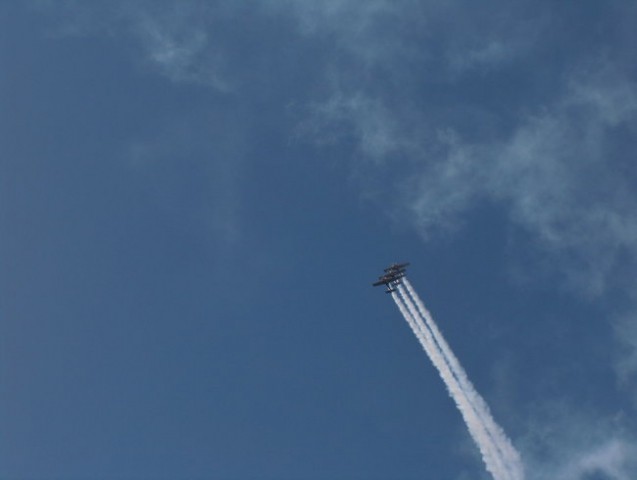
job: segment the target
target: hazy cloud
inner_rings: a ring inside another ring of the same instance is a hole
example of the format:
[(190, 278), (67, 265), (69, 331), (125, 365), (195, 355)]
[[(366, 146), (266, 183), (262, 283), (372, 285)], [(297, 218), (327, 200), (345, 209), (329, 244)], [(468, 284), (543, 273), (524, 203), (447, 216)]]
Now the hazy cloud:
[(197, 24), (195, 11), (188, 15), (184, 14), (183, 9), (174, 7), (174, 11), (164, 12), (154, 15), (142, 10), (136, 14), (134, 32), (140, 39), (150, 61), (158, 67), (170, 78), (175, 81), (187, 81), (206, 84), (222, 91), (226, 91), (230, 88), (220, 73), (220, 60), (221, 54), (210, 44), (206, 29)]
[[(608, 145), (622, 130), (634, 131), (637, 119), (636, 85), (626, 75), (602, 59), (592, 65), (576, 65), (559, 86), (560, 96), (550, 95), (543, 105), (529, 105), (518, 115), (510, 117), (510, 125), (481, 138), (473, 138), (462, 115), (462, 107), (453, 102), (442, 110), (435, 105), (428, 111), (427, 102), (418, 107), (411, 106), (403, 99), (390, 95), (382, 96), (363, 85), (355, 85), (342, 79), (330, 98), (315, 108), (316, 122), (329, 136), (330, 124), (345, 126), (344, 130), (355, 137), (362, 155), (390, 168), (396, 168), (395, 161), (409, 159), (402, 188), (387, 194), (400, 199), (394, 204), (404, 217), (410, 217), (425, 237), (440, 228), (452, 226), (480, 200), (501, 202), (508, 210), (512, 221), (535, 236), (549, 252), (570, 252), (574, 260), (563, 267), (567, 276), (585, 290), (598, 294), (605, 288), (605, 280), (618, 256), (628, 252), (633, 258), (637, 252), (637, 198), (630, 183), (636, 179), (621, 166), (629, 162), (628, 151), (613, 151)], [(485, 104), (474, 108), (476, 119), (497, 115)], [(458, 115), (452, 111), (459, 106)]]
[(629, 433), (631, 425), (627, 418), (620, 414), (613, 418), (605, 418), (598, 415), (586, 414), (575, 407), (548, 401), (541, 406), (534, 409), (533, 419), (527, 426), (525, 437), (521, 441), (528, 474), (530, 480), (584, 480), (592, 478), (600, 478), (616, 480), (628, 480), (634, 478), (637, 473), (637, 441)]

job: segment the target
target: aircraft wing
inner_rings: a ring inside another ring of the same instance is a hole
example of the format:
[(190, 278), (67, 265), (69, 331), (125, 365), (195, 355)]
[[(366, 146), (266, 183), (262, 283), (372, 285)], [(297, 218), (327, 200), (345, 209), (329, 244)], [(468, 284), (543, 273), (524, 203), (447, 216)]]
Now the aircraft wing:
[(399, 280), (405, 276), (404, 273), (392, 273), (379, 277), (379, 279), (377, 282), (373, 283), (373, 286), (388, 285), (395, 282), (399, 284)]
[(392, 288), (401, 283), (400, 279), (406, 276), (406, 266), (410, 264), (406, 263), (403, 263), (401, 264), (393, 264), (389, 267), (383, 270), (387, 272), (380, 276), (376, 282), (372, 284), (374, 287), (384, 285), (388, 287), (387, 294), (396, 290)]
[(405, 267), (409, 266), (408, 262), (404, 263), (401, 263), (393, 264), (387, 268), (384, 269), (385, 272), (401, 272), (405, 271)]

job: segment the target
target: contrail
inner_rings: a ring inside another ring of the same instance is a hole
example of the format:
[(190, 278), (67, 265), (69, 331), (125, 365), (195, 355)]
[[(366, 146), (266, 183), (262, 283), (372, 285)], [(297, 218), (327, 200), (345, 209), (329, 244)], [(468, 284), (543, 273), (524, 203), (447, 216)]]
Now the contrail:
[[(428, 311), (408, 280), (404, 278), (403, 282), (407, 291), (417, 308), (418, 314), (414, 316), (416, 321), (420, 320), (421, 328), (425, 328), (430, 331), (438, 348), (458, 382), (461, 389), (469, 401), (482, 423), (503, 462), (506, 466), (511, 480), (520, 480), (524, 478), (522, 461), (519, 454), (515, 449), (500, 426), (494, 420), (486, 403), (474, 388), (462, 366), (442, 335), (429, 311)], [(400, 293), (406, 294), (399, 284)]]
[(495, 480), (519, 480), (509, 474), (503, 459), (484, 426), (467, 396), (463, 391), (458, 381), (452, 372), (441, 351), (437, 346), (428, 328), (423, 324), (422, 326), (418, 324), (419, 313), (400, 287), (398, 293), (392, 291), (392, 296), (401, 313), (438, 371), (457, 407), (460, 411), (471, 435), (479, 449), (487, 469), (493, 476)]

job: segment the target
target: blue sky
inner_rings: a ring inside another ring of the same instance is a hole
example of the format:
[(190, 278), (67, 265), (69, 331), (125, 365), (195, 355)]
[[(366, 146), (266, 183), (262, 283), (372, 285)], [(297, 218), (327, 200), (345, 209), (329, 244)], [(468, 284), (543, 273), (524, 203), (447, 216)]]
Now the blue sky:
[(0, 479), (454, 479), (490, 478), (445, 388), (390, 299), (369, 284), (392, 261), (411, 261), (410, 277), (493, 414), (523, 456), (528, 480), (627, 480), (637, 477), (637, 296), (637, 166), (637, 70), (634, 2), (468, 1), (366, 1), (62, 1), (1, 3), (0, 7)]

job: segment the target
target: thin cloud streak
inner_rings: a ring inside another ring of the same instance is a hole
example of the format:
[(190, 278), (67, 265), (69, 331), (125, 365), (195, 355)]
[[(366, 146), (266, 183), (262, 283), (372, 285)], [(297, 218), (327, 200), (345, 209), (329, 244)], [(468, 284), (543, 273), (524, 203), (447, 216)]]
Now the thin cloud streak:
[[(485, 401), (476, 391), (459, 361), (449, 346), (431, 315), (409, 281), (405, 278), (403, 282), (406, 293), (412, 300), (417, 310), (417, 318), (422, 325), (421, 330), (428, 329), (434, 341), (465, 395), (469, 401), (491, 439), (492, 443), (497, 447), (499, 455), (504, 459), (511, 474), (517, 478), (522, 478), (523, 467), (521, 458), (500, 426), (496, 424)], [(397, 287), (402, 291), (404, 287)]]
[(392, 296), (398, 308), (434, 365), (461, 413), (471, 435), (480, 451), (486, 467), (496, 480), (523, 480), (524, 476), (522, 467), (519, 457), (499, 428), (494, 422), (486, 406), (466, 378), (464, 382), (460, 381), (458, 373), (463, 374), (462, 369), (456, 364), (456, 369), (461, 369), (457, 373), (453, 371), (450, 360), (433, 336), (429, 325), (432, 321), (425, 323), (409, 295), (399, 284), (396, 292), (392, 292)]

